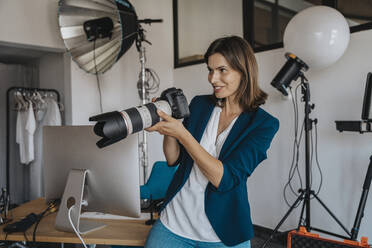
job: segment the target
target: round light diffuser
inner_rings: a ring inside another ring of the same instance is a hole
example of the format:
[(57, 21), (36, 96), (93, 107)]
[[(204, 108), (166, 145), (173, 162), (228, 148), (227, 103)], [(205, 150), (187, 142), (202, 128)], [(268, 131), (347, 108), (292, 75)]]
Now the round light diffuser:
[(304, 62), (312, 69), (316, 68), (317, 69), (324, 68), (336, 62), (344, 53), (348, 45), (350, 37), (350, 29), (344, 16), (338, 10), (325, 6), (314, 6), (301, 11), (292, 18), (285, 29), (283, 41), (285, 51), (294, 54)]

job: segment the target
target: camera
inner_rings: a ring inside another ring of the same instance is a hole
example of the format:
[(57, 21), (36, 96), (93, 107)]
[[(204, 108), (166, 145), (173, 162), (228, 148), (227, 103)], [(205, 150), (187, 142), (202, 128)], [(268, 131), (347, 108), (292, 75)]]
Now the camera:
[(99, 148), (102, 148), (117, 142), (125, 138), (129, 135), (135, 133), (152, 126), (159, 122), (161, 119), (156, 111), (159, 109), (169, 115), (177, 119), (181, 119), (189, 116), (189, 112), (188, 103), (181, 89), (177, 89), (173, 87), (162, 92), (161, 96), (154, 102), (140, 106), (127, 109), (120, 112), (116, 111), (101, 114), (89, 118), (89, 121), (95, 121), (97, 122), (94, 127), (94, 133), (102, 138), (96, 143)]

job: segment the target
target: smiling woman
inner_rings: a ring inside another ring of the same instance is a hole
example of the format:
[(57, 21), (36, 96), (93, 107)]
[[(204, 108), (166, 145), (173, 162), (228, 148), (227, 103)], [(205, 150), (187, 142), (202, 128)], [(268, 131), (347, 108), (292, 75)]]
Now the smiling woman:
[[(249, 111), (256, 109), (259, 105), (264, 104), (267, 97), (267, 94), (259, 88), (257, 80), (258, 80), (258, 72), (257, 63), (253, 51), (248, 42), (243, 39), (236, 36), (234, 36), (216, 39), (209, 47), (204, 57), (205, 61), (208, 65), (209, 72), (208, 79), (213, 86), (225, 86), (221, 83), (224, 83), (227, 87), (224, 89), (229, 90), (233, 84), (236, 88), (232, 93), (234, 94), (232, 99), (238, 103), (244, 110)], [(227, 97), (221, 93), (223, 89), (219, 88), (212, 97), (217, 104), (217, 101), (222, 108)], [(216, 73), (214, 69), (219, 69)]]
[(258, 106), (264, 104), (267, 94), (260, 89), (257, 82), (257, 64), (252, 50), (245, 40), (236, 36), (230, 36), (215, 40), (209, 47), (204, 57), (209, 70), (208, 79), (213, 88), (213, 95), (195, 96), (190, 104), (190, 116), (184, 119), (183, 124), (159, 110), (158, 114), (163, 119), (147, 131), (156, 131), (164, 135), (163, 148), (165, 156), (169, 166), (180, 164), (166, 194), (160, 218), (153, 227), (146, 242), (146, 247), (156, 248), (185, 247), (199, 247), (220, 248), (224, 247), (249, 248), (253, 232), (247, 189), (247, 180), (257, 166), (267, 157), (266, 152), (269, 148), (272, 140), (279, 127), (279, 121)]
[(223, 99), (230, 95), (234, 98), (236, 97), (236, 93), (239, 87), (241, 79), (241, 73), (237, 71), (232, 68), (224, 57), (224, 56), (219, 53), (215, 53), (208, 58), (208, 68), (209, 72), (208, 76), (208, 80), (212, 85), (214, 89), (214, 95), (219, 99)]

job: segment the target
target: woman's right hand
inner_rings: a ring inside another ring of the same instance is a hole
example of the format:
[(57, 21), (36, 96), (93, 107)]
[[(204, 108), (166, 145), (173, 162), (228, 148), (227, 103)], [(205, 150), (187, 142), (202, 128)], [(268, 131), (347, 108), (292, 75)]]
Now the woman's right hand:
[[(163, 151), (166, 158), (167, 162), (169, 165), (173, 165), (176, 161), (178, 158), (180, 152), (180, 148), (177, 139), (171, 136), (165, 135), (164, 134), (163, 145)], [(152, 102), (154, 102), (158, 99), (155, 97), (154, 97), (152, 98)]]

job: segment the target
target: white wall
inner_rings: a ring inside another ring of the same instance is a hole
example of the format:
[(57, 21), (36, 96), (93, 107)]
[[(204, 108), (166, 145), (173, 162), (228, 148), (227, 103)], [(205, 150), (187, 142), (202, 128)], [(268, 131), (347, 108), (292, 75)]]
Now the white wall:
[(0, 3), (0, 24), (0, 43), (6, 44), (11, 43), (14, 45), (17, 44), (27, 47), (33, 47), (51, 51), (58, 50), (64, 50), (63, 42), (59, 34), (57, 14), (58, 0), (34, 0), (30, 1), (24, 0), (2, 0)]
[(70, 80), (70, 64), (71, 60), (69, 56), (65, 53), (47, 53), (39, 59), (39, 87), (41, 88), (56, 89), (60, 94), (60, 101), (63, 105), (63, 121), (67, 124), (71, 124), (71, 94), (70, 89), (71, 85)]
[[(360, 116), (366, 76), (368, 72), (372, 70), (372, 51), (370, 47), (372, 40), (372, 30), (352, 34), (349, 46), (343, 57), (335, 64), (328, 68), (321, 71), (309, 71), (306, 75), (310, 82), (311, 100), (316, 106), (310, 117), (318, 119), (318, 148), (319, 160), (323, 174), (323, 185), (319, 196), (350, 231), (354, 221), (368, 164), (372, 146), (370, 140), (369, 134), (347, 133), (339, 133), (335, 127), (334, 120), (359, 120)], [(262, 107), (280, 120), (280, 128), (273, 142), (268, 154), (268, 159), (262, 163), (248, 181), (249, 197), (252, 209), (253, 222), (266, 227), (274, 228), (288, 208), (283, 199), (283, 189), (286, 182), (292, 156), (293, 132), (293, 110), (291, 101), (284, 101), (279, 94), (269, 83), (285, 62), (283, 48), (256, 54), (259, 67), (259, 79), (261, 87), (269, 94), (269, 101)], [(211, 89), (207, 80), (207, 72), (206, 65), (195, 65), (174, 70), (175, 86), (184, 89), (188, 99), (197, 94), (211, 93)], [(316, 227), (342, 234), (344, 233), (319, 204), (312, 200), (311, 224)], [(370, 195), (367, 204), (359, 235), (372, 236), (372, 199)], [(298, 207), (280, 229), (284, 231), (297, 226), (300, 209)], [(317, 189), (320, 176), (314, 163), (313, 189)], [(300, 150), (301, 162), (304, 156), (304, 147)], [(299, 102), (299, 112), (303, 113), (303, 104)], [(300, 163), (300, 169), (304, 176), (304, 163)], [(293, 201), (295, 197), (289, 197)]]
[(195, 0), (184, 0), (182, 1), (178, 1), (178, 28), (179, 57), (182, 58), (195, 55), (203, 55), (209, 44), (215, 39), (225, 35), (241, 35), (243, 31), (242, 14), (242, 0), (229, 0), (228, 3), (224, 0), (205, 1)]

